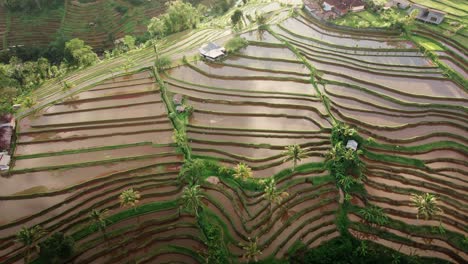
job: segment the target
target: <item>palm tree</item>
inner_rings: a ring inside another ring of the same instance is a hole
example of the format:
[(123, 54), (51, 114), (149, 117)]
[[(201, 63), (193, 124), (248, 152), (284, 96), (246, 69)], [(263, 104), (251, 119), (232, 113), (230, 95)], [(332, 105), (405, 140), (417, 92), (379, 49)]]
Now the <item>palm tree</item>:
[(24, 227), (22, 227), (20, 231), (16, 234), (16, 240), (22, 244), (26, 247), (26, 253), (24, 259), (24, 263), (29, 263), (29, 260), (32, 249), (37, 249), (35, 250), (39, 251), (39, 249), (37, 245), (37, 240), (45, 234), (46, 232), (41, 226), (37, 225), (30, 228)]
[(244, 163), (240, 162), (234, 169), (235, 171), (234, 176), (235, 178), (239, 178), (243, 180), (245, 180), (252, 177), (252, 171), (250, 167)]
[[(140, 201), (141, 195), (139, 191), (132, 190), (134, 189), (132, 188), (129, 189), (124, 191), (120, 194), (119, 198), (120, 202), (120, 206), (124, 208), (127, 207), (131, 207), (136, 213), (136, 210), (137, 206)], [(137, 223), (139, 223), (139, 215), (137, 215)]]
[(182, 197), (183, 207), (193, 214), (197, 217), (198, 217), (199, 213), (199, 209), (202, 205), (201, 200), (203, 197), (202, 193), (201, 195), (200, 185), (193, 185), (184, 188)]
[(282, 201), (290, 195), (286, 192), (282, 192), (278, 191), (276, 187), (276, 183), (274, 179), (272, 179), (267, 182), (265, 186), (264, 192), (265, 193), (261, 196), (270, 202), (270, 212), (272, 209), (273, 204), (277, 204), (277, 205), (281, 204)]
[(417, 217), (419, 219), (420, 215), (424, 216), (425, 220), (428, 220), (435, 216), (440, 214), (442, 211), (438, 205), (437, 204), (437, 199), (435, 195), (429, 193), (425, 193), (420, 195), (416, 194), (412, 194), (412, 198), (411, 199), (414, 205), (415, 206), (416, 206), (418, 210)]
[(252, 241), (250, 237), (248, 237), (249, 242), (246, 244), (240, 243), (240, 246), (244, 249), (245, 253), (242, 256), (242, 258), (246, 259), (249, 263), (250, 260), (254, 260), (256, 263), (258, 260), (257, 256), (263, 253), (260, 251), (262, 250), (258, 249), (258, 238), (256, 238)]
[(90, 220), (91, 220), (93, 224), (93, 228), (97, 228), (103, 235), (106, 239), (107, 237), (107, 235), (105, 230), (107, 226), (108, 220), (106, 219), (109, 212), (108, 209), (99, 210), (95, 209), (93, 209), (89, 214), (88, 216)]
[(291, 160), (293, 161), (293, 170), (295, 170), (298, 160), (299, 162), (303, 159), (307, 157), (307, 155), (304, 149), (301, 148), (300, 145), (296, 144), (293, 145), (290, 145), (285, 147), (285, 151), (282, 153), (287, 156), (286, 157), (284, 161), (285, 162)]

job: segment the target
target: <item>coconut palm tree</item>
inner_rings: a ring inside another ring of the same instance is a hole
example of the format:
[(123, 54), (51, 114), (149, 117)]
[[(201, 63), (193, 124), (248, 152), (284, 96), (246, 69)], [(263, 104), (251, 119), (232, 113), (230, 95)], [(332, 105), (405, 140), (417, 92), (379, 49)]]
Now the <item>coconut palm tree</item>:
[(437, 203), (438, 203), (436, 196), (432, 194), (429, 193), (425, 193), (420, 195), (418, 194), (412, 194), (412, 198), (411, 199), (413, 203), (417, 208), (418, 210), (417, 217), (418, 219), (421, 215), (424, 216), (425, 220), (428, 220), (441, 213), (442, 211), (438, 205)]
[(24, 227), (22, 227), (20, 231), (16, 234), (16, 241), (21, 243), (22, 244), (26, 247), (26, 251), (25, 255), (24, 260), (25, 263), (29, 263), (29, 261), (30, 255), (33, 249), (39, 251), (38, 245), (37, 244), (37, 240), (44, 235), (45, 235), (46, 232), (41, 226), (37, 225), (30, 228)]
[(259, 249), (258, 248), (258, 238), (256, 238), (252, 241), (250, 237), (248, 237), (249, 242), (246, 244), (240, 243), (240, 245), (243, 249), (245, 251), (243, 255), (242, 254), (242, 258), (246, 259), (248, 262), (252, 260), (254, 260), (256, 263), (258, 260), (258, 255), (262, 254), (261, 250)]
[(270, 179), (272, 180), (267, 181), (265, 185), (264, 194), (261, 196), (270, 202), (270, 211), (272, 210), (273, 204), (277, 204), (277, 205), (281, 204), (282, 201), (289, 196), (289, 193), (285, 192), (281, 192), (277, 190), (276, 185), (276, 183), (274, 179)]
[(250, 167), (244, 163), (240, 162), (234, 169), (235, 171), (234, 176), (235, 178), (239, 178), (243, 180), (245, 180), (252, 177), (252, 171)]
[(293, 170), (295, 170), (297, 163), (298, 162), (307, 157), (307, 155), (304, 149), (302, 149), (300, 145), (296, 144), (292, 145), (286, 146), (285, 151), (282, 153), (287, 156), (286, 157), (284, 161), (285, 162), (291, 160), (293, 161)]
[(201, 192), (200, 185), (193, 185), (184, 188), (182, 197), (183, 207), (187, 210), (192, 213), (193, 213), (197, 218), (199, 214), (199, 210), (202, 204), (201, 200), (203, 196)]
[(139, 191), (136, 191), (132, 188), (129, 189), (124, 191), (120, 194), (119, 198), (121, 207), (130, 207), (136, 210), (136, 208), (139, 202), (139, 200), (141, 197), (141, 195)]
[(100, 210), (96, 209), (93, 209), (89, 214), (88, 216), (91, 221), (93, 224), (93, 228), (97, 228), (103, 235), (106, 239), (107, 237), (106, 230), (105, 230), (107, 226), (108, 220), (106, 219), (109, 212), (108, 209), (104, 209)]

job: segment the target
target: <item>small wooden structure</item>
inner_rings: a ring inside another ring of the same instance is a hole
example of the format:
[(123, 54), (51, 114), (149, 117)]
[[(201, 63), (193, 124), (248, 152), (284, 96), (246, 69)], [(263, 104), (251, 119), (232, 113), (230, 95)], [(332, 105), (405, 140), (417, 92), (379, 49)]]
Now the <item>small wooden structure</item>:
[(358, 144), (355, 140), (348, 140), (346, 146), (347, 149), (351, 149), (355, 151), (357, 150)]
[(443, 21), (445, 17), (445, 13), (441, 11), (427, 8), (423, 6), (415, 4), (413, 5), (412, 5), (408, 12), (409, 13), (410, 13), (414, 10), (418, 10), (419, 11), (417, 17), (416, 15), (416, 19), (420, 21), (438, 25), (439, 24)]
[(209, 42), (201, 47), (199, 50), (200, 54), (202, 57), (211, 61), (214, 61), (220, 58), (225, 56), (225, 48), (218, 45), (212, 42)]

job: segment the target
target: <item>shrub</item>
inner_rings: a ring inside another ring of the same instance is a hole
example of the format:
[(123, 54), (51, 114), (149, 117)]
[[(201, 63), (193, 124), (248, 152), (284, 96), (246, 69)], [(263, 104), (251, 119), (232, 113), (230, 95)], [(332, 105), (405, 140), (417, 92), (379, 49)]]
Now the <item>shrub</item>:
[(226, 50), (229, 54), (230, 53), (236, 52), (245, 47), (248, 45), (248, 41), (246, 39), (239, 37), (241, 36), (236, 36), (228, 41), (225, 45)]
[(67, 236), (60, 232), (57, 232), (52, 235), (43, 242), (39, 243), (40, 251), (40, 259), (47, 261), (47, 263), (62, 263), (73, 254), (74, 248), (75, 243), (72, 237)]
[(171, 61), (170, 57), (166, 56), (162, 56), (158, 58), (157, 58), (154, 64), (158, 72), (161, 72), (167, 69), (171, 66), (172, 61)]

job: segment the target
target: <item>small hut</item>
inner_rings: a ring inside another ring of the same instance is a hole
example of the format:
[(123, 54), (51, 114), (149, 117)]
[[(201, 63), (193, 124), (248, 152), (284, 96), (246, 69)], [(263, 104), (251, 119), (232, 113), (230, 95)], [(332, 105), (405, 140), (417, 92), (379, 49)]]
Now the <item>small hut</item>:
[(358, 144), (355, 140), (348, 140), (346, 146), (347, 149), (351, 149), (355, 151), (357, 150)]

